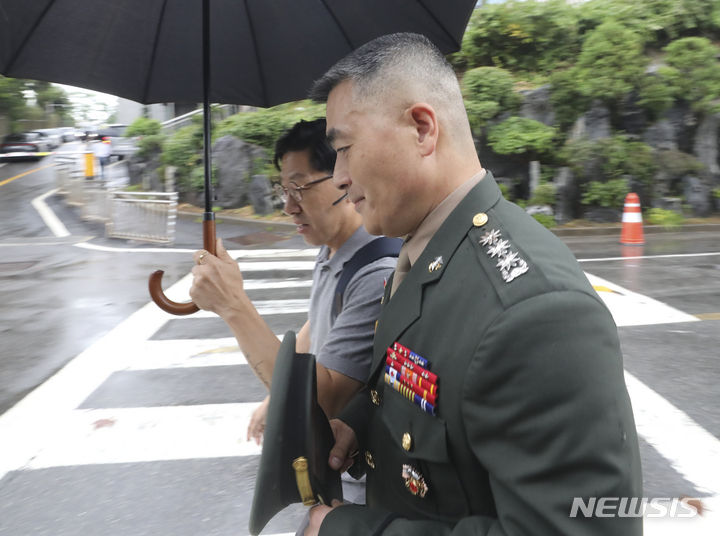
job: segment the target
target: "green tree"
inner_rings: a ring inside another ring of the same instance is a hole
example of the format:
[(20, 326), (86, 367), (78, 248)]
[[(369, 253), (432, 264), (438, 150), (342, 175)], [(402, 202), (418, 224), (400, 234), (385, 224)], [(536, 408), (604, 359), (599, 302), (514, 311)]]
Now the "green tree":
[(301, 119), (312, 120), (325, 116), (325, 105), (317, 104), (307, 100), (293, 103), (289, 103), (266, 109), (236, 114), (226, 119), (220, 123), (215, 131), (214, 137), (218, 138), (228, 134), (233, 135), (247, 142), (264, 147), (271, 153), (274, 151), (275, 142), (284, 132)]
[(674, 41), (665, 48), (666, 56), (666, 61), (670, 68), (665, 71), (665, 77), (674, 87), (678, 97), (690, 103), (692, 108), (699, 113), (714, 113), (720, 111), (720, 105), (716, 102), (720, 97), (720, 65), (717, 60), (720, 48), (713, 44), (706, 38), (690, 37)]
[(577, 118), (589, 107), (591, 100), (579, 91), (577, 79), (577, 71), (573, 68), (568, 68), (554, 72), (550, 77), (551, 93), (550, 98), (556, 118), (556, 122), (560, 128), (564, 129), (572, 125)]
[(690, 35), (706, 35), (716, 37), (720, 37), (720, 4), (715, 0), (591, 0), (579, 5), (579, 23), (582, 31), (589, 31), (609, 20), (620, 21), (637, 35), (646, 46), (660, 48), (671, 40)]
[(0, 115), (6, 116), (13, 122), (22, 117), (26, 111), (27, 107), (23, 92), (26, 88), (23, 80), (4, 77), (0, 75)]
[(196, 121), (192, 124), (179, 129), (166, 139), (163, 148), (162, 160), (164, 164), (176, 166), (176, 177), (179, 190), (185, 192), (203, 189), (202, 172), (198, 180), (197, 173), (193, 176), (193, 171), (198, 168), (203, 170), (201, 153), (203, 145), (203, 129), (200, 121)]
[(606, 181), (607, 182), (593, 181), (585, 184), (583, 188), (584, 192), (581, 199), (582, 205), (590, 205), (609, 208), (614, 208), (618, 209), (623, 207), (625, 198), (630, 189), (629, 182), (625, 179), (620, 178)]
[(583, 45), (575, 71), (575, 75), (579, 92), (589, 98), (602, 100), (612, 108), (616, 108), (624, 97), (639, 86), (649, 60), (644, 54), (641, 41), (636, 34), (624, 26), (614, 22), (607, 22), (602, 24), (590, 34)]
[(158, 120), (141, 117), (132, 122), (128, 127), (125, 133), (126, 136), (147, 136), (160, 134), (162, 127), (161, 123)]
[(669, 109), (675, 101), (677, 90), (672, 81), (676, 74), (675, 70), (666, 66), (662, 66), (654, 73), (646, 74), (641, 80), (638, 92), (639, 99), (638, 104), (644, 108), (653, 118), (657, 118), (661, 116), (663, 112)]
[(582, 140), (574, 140), (566, 144), (560, 154), (572, 169), (575, 175), (582, 179), (604, 182), (617, 179), (622, 179), (629, 174), (645, 184), (650, 184), (658, 166), (652, 147), (644, 143), (635, 141), (624, 135), (617, 135), (612, 137), (595, 141)]
[(494, 152), (505, 155), (512, 154), (528, 154), (533, 158), (540, 158), (550, 155), (553, 149), (555, 137), (557, 133), (556, 129), (534, 120), (518, 117), (512, 117), (490, 128), (488, 134), (488, 141)]
[(471, 126), (474, 130), (478, 131), (492, 118), (504, 111), (514, 111), (520, 101), (520, 97), (514, 90), (514, 82), (512, 74), (503, 69), (491, 67), (479, 67), (468, 71), (464, 74), (461, 86)]
[(562, 0), (550, 0), (546, 1), (530, 0), (520, 2), (513, 0), (500, 4), (488, 5), (474, 11), (464, 36), (461, 51), (451, 57), (451, 62), (458, 68), (470, 68), (480, 66), (493, 66), (522, 71), (537, 71), (548, 72), (561, 62), (571, 60), (577, 56), (580, 44), (578, 30), (576, 9)]

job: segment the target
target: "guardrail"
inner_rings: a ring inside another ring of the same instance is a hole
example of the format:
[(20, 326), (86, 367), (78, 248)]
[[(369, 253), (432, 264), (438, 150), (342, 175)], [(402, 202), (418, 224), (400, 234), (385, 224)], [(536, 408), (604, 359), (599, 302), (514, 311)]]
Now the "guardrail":
[(85, 221), (98, 221), (104, 223), (107, 237), (129, 239), (148, 242), (169, 244), (174, 242), (178, 195), (177, 192), (128, 192), (118, 189), (108, 188), (108, 182), (102, 179), (86, 177), (81, 152), (76, 155), (70, 154), (56, 155), (55, 160), (56, 182), (58, 192), (65, 197), (66, 203), (79, 208), (81, 218)]
[(177, 215), (177, 206), (178, 196), (177, 192), (129, 192), (113, 190), (108, 193), (108, 201), (110, 208), (110, 221), (106, 223), (106, 233), (107, 237), (130, 239), (161, 243), (173, 243), (175, 236), (175, 227)]

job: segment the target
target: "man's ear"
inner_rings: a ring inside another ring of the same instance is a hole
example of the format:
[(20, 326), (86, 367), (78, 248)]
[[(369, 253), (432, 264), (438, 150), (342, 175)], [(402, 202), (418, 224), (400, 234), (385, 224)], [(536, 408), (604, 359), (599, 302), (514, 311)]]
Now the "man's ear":
[(437, 145), (439, 132), (439, 123), (434, 108), (430, 105), (426, 103), (414, 103), (408, 110), (408, 114), (417, 133), (417, 141), (422, 156), (428, 156), (434, 151)]

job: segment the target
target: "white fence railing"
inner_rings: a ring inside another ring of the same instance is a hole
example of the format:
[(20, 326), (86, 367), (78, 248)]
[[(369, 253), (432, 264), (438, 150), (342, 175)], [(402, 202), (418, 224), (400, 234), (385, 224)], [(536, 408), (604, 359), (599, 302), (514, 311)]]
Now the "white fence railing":
[(175, 238), (175, 226), (177, 215), (177, 204), (178, 196), (177, 192), (127, 192), (115, 190), (108, 192), (108, 200), (110, 208), (110, 221), (106, 223), (106, 233), (109, 237), (139, 240), (162, 243), (173, 243)]
[(110, 237), (169, 244), (174, 243), (178, 196), (177, 192), (130, 192), (114, 189), (107, 189), (107, 182), (96, 178), (90, 180), (85, 177), (84, 168), (78, 163), (78, 159), (69, 155), (55, 158), (56, 182), (59, 194), (64, 195), (67, 203), (79, 208), (82, 219), (88, 221), (99, 221), (105, 223), (106, 236)]

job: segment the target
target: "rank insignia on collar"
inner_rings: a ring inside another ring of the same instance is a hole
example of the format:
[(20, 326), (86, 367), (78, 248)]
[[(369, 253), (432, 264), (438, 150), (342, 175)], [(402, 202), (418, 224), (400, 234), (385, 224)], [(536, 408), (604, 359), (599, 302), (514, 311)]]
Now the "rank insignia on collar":
[(414, 495), (424, 498), (429, 489), (421, 473), (415, 468), (405, 463), (402, 468), (402, 477), (405, 483), (405, 487)]
[(429, 264), (428, 268), (429, 272), (433, 272), (439, 269), (443, 266), (443, 260), (442, 256), (438, 256)]
[(509, 241), (502, 239), (500, 231), (494, 229), (486, 232), (479, 241), (480, 245), (486, 247), (486, 252), (489, 257), (493, 259), (497, 258), (497, 262), (496, 266), (500, 271), (502, 277), (505, 283), (509, 283), (529, 270), (527, 262), (519, 256), (519, 253), (511, 251), (511, 245)]

